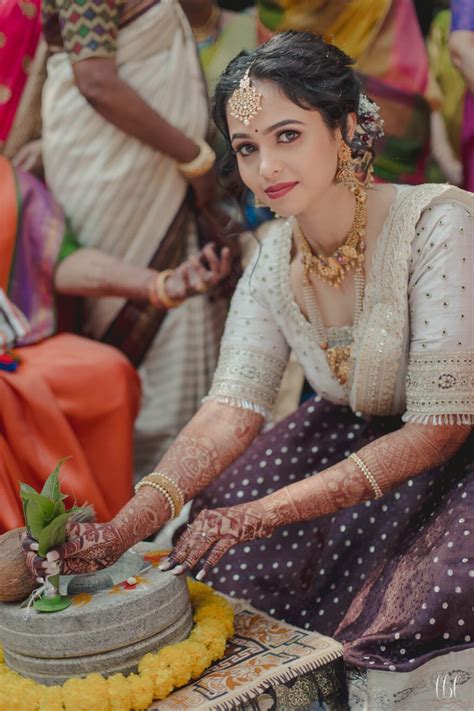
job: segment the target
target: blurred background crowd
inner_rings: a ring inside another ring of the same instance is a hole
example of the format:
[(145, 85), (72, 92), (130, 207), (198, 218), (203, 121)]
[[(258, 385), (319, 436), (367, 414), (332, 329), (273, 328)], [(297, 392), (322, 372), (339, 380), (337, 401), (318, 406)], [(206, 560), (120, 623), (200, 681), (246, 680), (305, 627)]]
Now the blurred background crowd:
[[(223, 233), (242, 234), (274, 218), (246, 197), (238, 211), (210, 170), (205, 176), (185, 175), (178, 165), (191, 163), (205, 137), (219, 155), (223, 148), (210, 119), (209, 102), (218, 77), (236, 53), (254, 48), (282, 29), (305, 29), (321, 35), (351, 55), (366, 93), (380, 105), (386, 133), (376, 146), (375, 180), (398, 183), (447, 182), (474, 191), (474, 13), (472, 0), (306, 0), (222, 0), (3, 0), (0, 5), (0, 222), (0, 292), (4, 323), (17, 315), (15, 349), (5, 340), (0, 360), (0, 473), (7, 489), (0, 515), (0, 531), (22, 524), (17, 495), (18, 478), (36, 486), (65, 454), (73, 454), (75, 475), (69, 486), (75, 496), (93, 502), (100, 518), (110, 518), (129, 497), (133, 478), (149, 472), (198, 407), (211, 382), (230, 295), (239, 273), (243, 240), (224, 238)], [(154, 275), (184, 265), (180, 283), (167, 280), (168, 291), (160, 296), (144, 287)], [(202, 277), (212, 279), (213, 289), (202, 288)], [(35, 444), (25, 452), (25, 435)], [(291, 387), (296, 404), (301, 395)], [(22, 330), (20, 311), (28, 323)]]

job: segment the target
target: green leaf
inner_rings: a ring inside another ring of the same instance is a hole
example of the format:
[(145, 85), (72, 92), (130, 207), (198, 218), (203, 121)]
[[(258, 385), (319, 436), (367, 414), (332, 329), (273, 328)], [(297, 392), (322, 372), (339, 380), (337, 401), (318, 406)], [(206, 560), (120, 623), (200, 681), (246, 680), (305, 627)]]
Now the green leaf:
[(20, 496), (22, 504), (25, 524), (27, 520), (27, 504), (31, 493), (36, 494), (35, 490), (29, 485), (20, 482)]
[(28, 499), (26, 509), (26, 524), (33, 538), (38, 539), (43, 528), (51, 521), (54, 514), (55, 502), (48, 499), (35, 492), (30, 492), (28, 495)]
[(65, 461), (66, 461), (71, 457), (67, 457), (60, 460), (56, 466), (54, 470), (50, 475), (46, 481), (41, 492), (41, 495), (49, 498), (54, 501), (57, 501), (66, 497), (62, 495), (60, 489), (59, 476), (61, 467)]
[(49, 549), (65, 542), (66, 538), (66, 524), (70, 514), (68, 513), (64, 513), (55, 518), (40, 532), (38, 540), (39, 546), (38, 554), (45, 557)]
[(54, 518), (61, 515), (65, 513), (65, 506), (63, 500), (60, 500), (55, 502), (54, 509), (54, 513), (53, 518)]
[(37, 493), (34, 488), (29, 485), (22, 482), (20, 482), (20, 493), (21, 495), (25, 494), (27, 495), (30, 493)]

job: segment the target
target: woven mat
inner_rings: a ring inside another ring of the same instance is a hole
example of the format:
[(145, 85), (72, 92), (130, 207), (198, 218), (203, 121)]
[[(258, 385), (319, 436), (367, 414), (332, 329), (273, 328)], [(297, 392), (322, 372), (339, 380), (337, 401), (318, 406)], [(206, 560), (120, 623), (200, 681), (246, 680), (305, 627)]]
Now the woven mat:
[(175, 692), (166, 699), (153, 704), (148, 711), (229, 711), (261, 694), (265, 689), (291, 680), (341, 657), (343, 652), (342, 645), (332, 639), (313, 632), (305, 631), (274, 619), (243, 602), (228, 598), (235, 608), (235, 634), (229, 643), (225, 657), (195, 682)]

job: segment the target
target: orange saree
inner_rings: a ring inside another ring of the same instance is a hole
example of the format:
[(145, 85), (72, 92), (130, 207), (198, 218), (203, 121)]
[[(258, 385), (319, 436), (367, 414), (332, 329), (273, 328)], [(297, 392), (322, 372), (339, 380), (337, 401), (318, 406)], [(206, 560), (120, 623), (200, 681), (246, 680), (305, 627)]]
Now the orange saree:
[[(61, 477), (63, 491), (79, 503), (88, 502), (94, 506), (98, 520), (110, 520), (132, 495), (132, 430), (139, 403), (139, 382), (135, 371), (124, 356), (113, 348), (72, 334), (53, 335), (48, 329), (54, 328), (54, 315), (47, 317), (50, 307), (54, 307), (52, 296), (54, 269), (61, 251), (65, 232), (64, 220), (43, 186), (34, 185), (19, 174), (15, 175), (5, 160), (0, 158), (0, 191), (2, 195), (2, 229), (0, 233), (0, 287), (29, 320), (32, 329), (13, 352), (22, 360), (15, 372), (0, 369), (0, 533), (23, 524), (23, 516), (18, 492), (20, 480), (39, 490), (60, 458), (71, 457), (64, 465)], [(27, 214), (34, 203), (35, 209)]]

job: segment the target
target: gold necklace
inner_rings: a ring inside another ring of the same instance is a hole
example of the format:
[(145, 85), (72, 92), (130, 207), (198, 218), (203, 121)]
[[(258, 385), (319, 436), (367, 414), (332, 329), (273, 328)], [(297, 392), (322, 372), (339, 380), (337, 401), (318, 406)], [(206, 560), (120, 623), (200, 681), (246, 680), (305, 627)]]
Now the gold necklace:
[(211, 14), (208, 19), (203, 25), (197, 26), (193, 26), (192, 29), (194, 37), (197, 43), (200, 43), (206, 40), (213, 34), (217, 27), (220, 19), (221, 11), (219, 6), (215, 3), (212, 8)]
[(324, 282), (339, 289), (346, 273), (362, 265), (364, 261), (365, 241), (364, 241), (367, 216), (367, 206), (366, 191), (363, 186), (358, 185), (352, 190), (356, 200), (354, 219), (345, 241), (331, 256), (327, 257), (318, 254), (314, 254), (300, 226), (296, 221), (295, 235), (303, 254), (302, 260), (305, 273), (312, 273)]
[[(321, 348), (324, 352), (329, 367), (334, 376), (343, 387), (348, 383), (351, 351), (351, 345), (329, 347), (328, 332), (322, 320), (313, 286), (310, 281), (309, 274), (305, 272), (303, 283), (303, 295), (306, 311), (315, 336)], [(363, 301), (365, 289), (365, 274), (363, 266), (358, 266), (355, 270), (354, 274), (356, 297), (356, 304), (353, 328), (357, 328), (363, 309)]]

